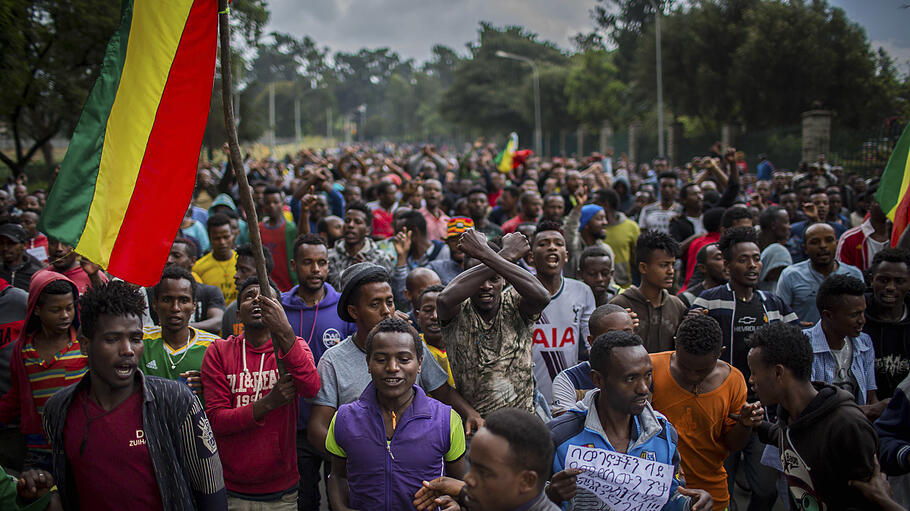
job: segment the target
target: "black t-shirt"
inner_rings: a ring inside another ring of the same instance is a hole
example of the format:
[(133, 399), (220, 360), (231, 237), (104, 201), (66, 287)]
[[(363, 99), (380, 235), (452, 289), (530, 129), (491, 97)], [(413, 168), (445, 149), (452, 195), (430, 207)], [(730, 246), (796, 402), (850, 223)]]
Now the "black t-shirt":
[(732, 346), (727, 346), (727, 350), (731, 350), (732, 365), (741, 371), (747, 383), (751, 373), (748, 366), (747, 359), (749, 349), (745, 342), (757, 328), (768, 323), (768, 319), (763, 306), (759, 293), (753, 292), (751, 300), (746, 302), (741, 299), (736, 298), (735, 312), (733, 320)]

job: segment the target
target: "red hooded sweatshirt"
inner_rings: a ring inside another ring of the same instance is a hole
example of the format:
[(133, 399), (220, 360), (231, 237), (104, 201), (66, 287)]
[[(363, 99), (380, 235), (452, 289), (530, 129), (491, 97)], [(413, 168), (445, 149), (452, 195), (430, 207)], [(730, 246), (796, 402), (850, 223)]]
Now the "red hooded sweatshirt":
[[(66, 281), (72, 286), (74, 299), (78, 304), (78, 291), (76, 285), (69, 279), (63, 275), (53, 271), (45, 269), (35, 273), (30, 282), (25, 325), (19, 335), (10, 358), (11, 388), (0, 400), (0, 423), (5, 423), (21, 415), (20, 429), (23, 434), (43, 434), (42, 422), (33, 398), (31, 386), (23, 361), (22, 352), (24, 347), (41, 327), (40, 319), (33, 314), (39, 297), (47, 285), (58, 280)], [(79, 328), (79, 315), (77, 306), (71, 331), (72, 333)]]
[[(264, 397), (276, 384), (279, 376), (271, 339), (258, 347), (253, 346), (240, 335), (213, 342), (206, 351), (201, 369), (206, 411), (219, 448), (226, 488), (234, 492), (256, 495), (274, 493), (289, 489), (298, 482), (296, 450), (296, 424), (298, 408), (296, 399), (281, 407), (267, 413), (260, 422), (254, 420), (252, 403)], [(320, 379), (314, 363), (314, 359), (305, 339), (297, 337), (293, 347), (281, 357), (288, 372), (294, 380), (298, 395), (307, 398), (315, 396), (320, 387)]]

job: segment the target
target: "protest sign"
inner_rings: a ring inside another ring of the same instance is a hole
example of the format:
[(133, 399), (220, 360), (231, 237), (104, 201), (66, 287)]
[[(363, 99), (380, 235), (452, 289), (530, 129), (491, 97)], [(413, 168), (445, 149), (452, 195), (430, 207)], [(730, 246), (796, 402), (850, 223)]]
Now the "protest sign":
[(572, 445), (567, 452), (565, 467), (584, 470), (577, 477), (577, 487), (586, 489), (612, 509), (618, 511), (659, 511), (668, 500), (674, 469), (672, 465), (602, 449)]

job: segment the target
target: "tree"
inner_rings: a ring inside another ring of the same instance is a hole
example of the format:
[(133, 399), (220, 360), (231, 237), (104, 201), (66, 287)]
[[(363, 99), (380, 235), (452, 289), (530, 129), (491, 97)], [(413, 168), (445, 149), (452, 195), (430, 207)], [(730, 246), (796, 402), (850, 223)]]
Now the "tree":
[(568, 112), (590, 128), (598, 128), (604, 120), (616, 125), (623, 120), (624, 109), (627, 86), (617, 78), (619, 73), (613, 61), (613, 55), (602, 49), (590, 49), (581, 54), (573, 56), (573, 64), (566, 81), (565, 94), (568, 98)]
[(72, 130), (81, 111), (73, 106), (82, 104), (97, 76), (106, 45), (118, 22), (119, 10), (117, 3), (98, 0), (72, 0), (60, 1), (8, 0), (0, 8), (0, 60), (3, 70), (4, 86), (0, 88), (0, 117), (14, 142), (15, 150), (12, 156), (0, 152), (0, 160), (16, 175), (23, 172), (36, 153), (56, 135)]

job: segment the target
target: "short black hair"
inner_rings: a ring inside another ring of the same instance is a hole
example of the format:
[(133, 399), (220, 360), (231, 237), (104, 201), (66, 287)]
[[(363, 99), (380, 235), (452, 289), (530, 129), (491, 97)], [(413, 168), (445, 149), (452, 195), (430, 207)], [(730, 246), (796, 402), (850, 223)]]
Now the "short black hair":
[(367, 284), (381, 282), (389, 283), (391, 286), (391, 278), (388, 272), (384, 271), (370, 274), (358, 281), (355, 286), (351, 291), (350, 296), (347, 302), (348, 305), (356, 305), (359, 301), (362, 287)]
[(389, 317), (381, 321), (368, 333), (365, 345), (365, 354), (368, 361), (373, 351), (373, 343), (375, 335), (379, 333), (404, 333), (410, 335), (414, 343), (415, 353), (418, 359), (422, 359), (423, 355), (423, 344), (416, 330), (405, 320), (394, 317)]
[(166, 279), (175, 280), (185, 279), (189, 281), (191, 286), (191, 295), (194, 301), (196, 300), (197, 283), (191, 272), (184, 268), (174, 265), (167, 265), (164, 269), (158, 283), (153, 288), (154, 295), (156, 298), (161, 295), (159, 293), (161, 287), (162, 281)]
[(299, 247), (305, 244), (308, 245), (323, 245), (328, 251), (328, 246), (325, 240), (319, 235), (311, 233), (302, 233), (294, 241), (292, 257), (296, 259), (296, 255)]
[(222, 213), (214, 213), (207, 218), (206, 226), (207, 232), (211, 232), (212, 229), (225, 225), (230, 225), (230, 218), (226, 215)]
[(519, 188), (513, 185), (508, 185), (503, 188), (502, 193), (504, 193), (508, 192), (511, 196), (515, 197), (519, 197), (521, 193)]
[(401, 222), (402, 226), (412, 231), (416, 231), (423, 236), (427, 236), (427, 223), (425, 217), (417, 210), (410, 209), (401, 213), (398, 219)]
[(598, 371), (602, 376), (606, 377), (611, 359), (611, 353), (614, 348), (640, 346), (644, 346), (641, 338), (636, 334), (624, 331), (611, 331), (598, 336), (594, 341), (591, 347), (589, 361), (591, 368)]
[(543, 232), (550, 231), (554, 231), (559, 233), (565, 237), (565, 235), (562, 224), (558, 222), (550, 220), (542, 220), (536, 224), (535, 229), (535, 239), (538, 234)]
[(719, 245), (715, 242), (702, 246), (696, 254), (696, 264), (707, 264), (707, 252), (708, 248), (713, 246), (716, 247)]
[(351, 211), (358, 211), (364, 214), (364, 215), (369, 225), (372, 215), (370, 209), (362, 202), (353, 202), (348, 204), (345, 209), (345, 216), (347, 216), (347, 213)]
[(684, 199), (687, 197), (688, 191), (692, 188), (696, 186), (699, 186), (699, 184), (694, 182), (690, 182), (683, 185), (680, 190), (680, 197)]
[(732, 258), (732, 250), (734, 246), (740, 243), (753, 243), (758, 245), (758, 237), (755, 230), (750, 227), (736, 227), (726, 229), (720, 239), (718, 245), (723, 255), (725, 261), (730, 261)]
[(264, 195), (279, 194), (283, 193), (281, 189), (276, 186), (270, 184), (265, 187), (263, 194)]
[[(237, 257), (247, 257), (255, 259), (255, 258), (252, 246), (250, 243), (239, 246), (236, 250)], [(271, 274), (274, 268), (274, 260), (270, 251), (264, 244), (262, 247), (267, 273)]]
[(397, 188), (397, 184), (391, 181), (383, 180), (377, 184), (375, 189), (377, 194), (388, 193), (389, 186), (393, 186)]
[(720, 207), (714, 207), (716, 208), (711, 208), (704, 212), (703, 217), (703, 226), (707, 232), (719, 232), (722, 223), (722, 219), (725, 211), (725, 209)]
[(686, 318), (680, 325), (676, 334), (676, 350), (680, 349), (692, 355), (719, 354), (723, 343), (723, 334), (717, 320), (707, 315), (696, 315)]
[(835, 309), (842, 296), (864, 296), (865, 292), (865, 285), (863, 281), (852, 276), (844, 274), (832, 274), (825, 279), (819, 287), (816, 298), (816, 307), (820, 314), (824, 310), (831, 310)]
[(423, 289), (420, 293), (416, 302), (417, 309), (422, 306), (422, 301), (423, 297), (427, 294), (434, 293), (440, 293), (445, 289), (445, 285), (441, 284), (432, 284)]
[(881, 263), (885, 262), (896, 263), (904, 263), (909, 270), (910, 268), (910, 251), (900, 248), (893, 248), (889, 247), (881, 250), (874, 255), (869, 270), (870, 275), (874, 275)]
[(616, 211), (619, 209), (619, 196), (613, 189), (607, 188), (603, 188), (595, 191), (595, 203), (602, 205), (605, 204), (609, 205), (611, 210)]
[[(610, 257), (610, 253), (603, 246), (597, 245), (593, 245), (585, 248), (580, 254), (578, 264), (578, 270), (583, 272), (586, 262), (591, 258)], [(611, 265), (615, 264), (611, 257)]]
[(470, 197), (471, 195), (478, 194), (482, 194), (485, 196), (487, 195), (487, 191), (484, 188), (480, 187), (473, 187), (469, 189), (465, 195), (465, 197)]
[(174, 240), (173, 244), (180, 244), (184, 245), (185, 249), (184, 250), (185, 254), (193, 259), (197, 259), (198, 250), (198, 246), (195, 240), (187, 237), (179, 236)]
[(42, 290), (37, 300), (37, 304), (43, 304), (44, 300), (47, 295), (64, 295), (68, 294), (73, 295), (75, 290), (73, 284), (66, 280), (58, 279), (47, 284)]
[(664, 232), (656, 230), (645, 230), (641, 232), (636, 244), (635, 252), (636, 262), (648, 262), (651, 254), (657, 250), (662, 250), (674, 258), (679, 257), (680, 247), (678, 242), (668, 234)]
[(799, 327), (783, 322), (775, 322), (757, 328), (750, 338), (745, 341), (750, 349), (760, 348), (762, 362), (767, 365), (781, 365), (791, 370), (797, 378), (803, 381), (809, 381), (811, 374), (813, 359), (813, 351), (810, 340)]
[(543, 488), (545, 484), (550, 478), (555, 450), (551, 434), (549, 429), (538, 416), (527, 411), (514, 408), (502, 408), (488, 415), (485, 419), (484, 428), (494, 435), (504, 438), (508, 443), (512, 461), (511, 466), (518, 470), (531, 470), (537, 473), (539, 490)]
[(82, 334), (90, 340), (94, 337), (100, 316), (105, 314), (115, 316), (136, 316), (140, 323), (146, 308), (146, 298), (133, 286), (123, 281), (115, 280), (91, 287), (83, 294), (79, 300), (80, 317)]
[(771, 230), (778, 219), (779, 212), (786, 210), (779, 206), (772, 205), (763, 210), (759, 215), (759, 225), (763, 232), (767, 232)]
[(665, 172), (661, 172), (658, 176), (658, 182), (663, 179), (671, 179), (678, 180), (678, 174), (672, 171), (663, 171)]
[(739, 205), (735, 205), (725, 210), (722, 216), (721, 223), (724, 228), (730, 229), (737, 220), (746, 219), (752, 219), (753, 217), (751, 212), (745, 206)]

